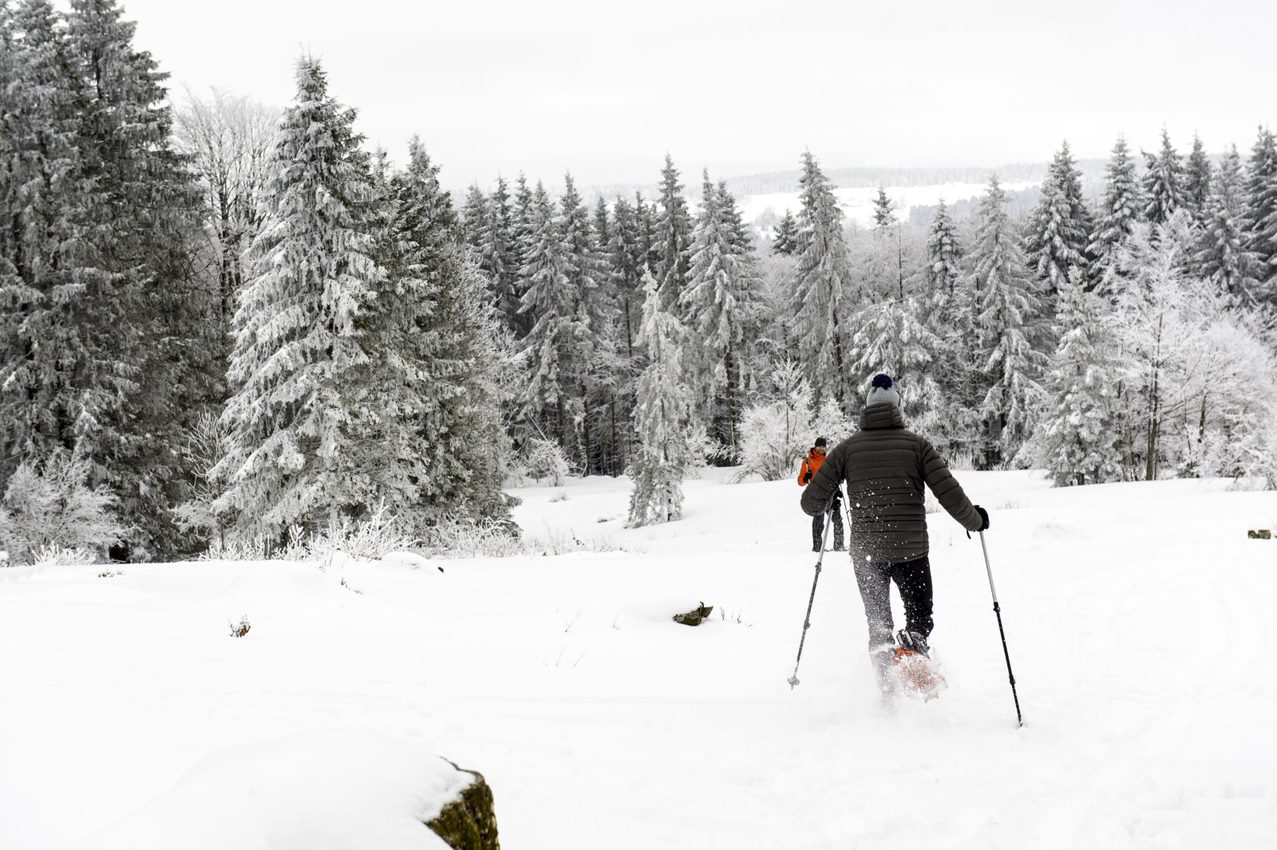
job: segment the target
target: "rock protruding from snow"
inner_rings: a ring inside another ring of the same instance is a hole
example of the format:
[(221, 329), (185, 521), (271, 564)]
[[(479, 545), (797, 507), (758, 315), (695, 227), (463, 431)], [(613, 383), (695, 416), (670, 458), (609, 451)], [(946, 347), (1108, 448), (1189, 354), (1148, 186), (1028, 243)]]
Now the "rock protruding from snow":
[(141, 848), (179, 847), (190, 850), (364, 850), (371, 847), (388, 850), (499, 850), (491, 790), (479, 774), (461, 769), (425, 746), (365, 730), (330, 730), (302, 734), (225, 751), (202, 760), (184, 775), (168, 793), (102, 831), (71, 845), (67, 850), (137, 850)]
[(493, 795), (483, 776), (477, 772), (464, 770), (452, 763), (453, 768), (463, 774), (467, 774), (473, 779), (457, 798), (445, 805), (439, 815), (427, 823), (430, 829), (448, 844), (452, 850), (500, 850)]

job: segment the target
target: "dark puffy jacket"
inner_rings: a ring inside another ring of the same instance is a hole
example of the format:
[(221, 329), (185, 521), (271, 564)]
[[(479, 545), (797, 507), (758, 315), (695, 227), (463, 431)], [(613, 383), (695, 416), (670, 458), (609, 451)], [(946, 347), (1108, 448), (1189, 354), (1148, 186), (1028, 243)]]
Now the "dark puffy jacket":
[(851, 515), (850, 545), (853, 555), (876, 561), (903, 562), (929, 554), (924, 505), (923, 483), (930, 488), (943, 508), (969, 531), (976, 531), (983, 525), (980, 517), (947, 466), (927, 440), (905, 429), (900, 411), (895, 405), (884, 403), (864, 408), (860, 421), (860, 431), (835, 447), (802, 495), (801, 505), (806, 514), (817, 516), (843, 481), (847, 484), (848, 509)]

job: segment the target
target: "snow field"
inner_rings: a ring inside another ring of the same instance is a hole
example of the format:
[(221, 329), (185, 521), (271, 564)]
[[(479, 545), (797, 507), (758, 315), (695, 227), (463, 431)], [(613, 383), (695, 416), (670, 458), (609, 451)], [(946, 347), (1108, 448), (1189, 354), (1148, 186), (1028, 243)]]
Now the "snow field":
[[(116, 578), (97, 578), (101, 568), (67, 567), (0, 575), (0, 847), (108, 846), (79, 840), (152, 803), (130, 822), (133, 836), (160, 835), (157, 815), (196, 786), (203, 810), (231, 821), (243, 808), (231, 782), (210, 781), (200, 762), (252, 775), (283, 759), (321, 777), (323, 767), (410, 779), (411, 771), (381, 743), (370, 744), (362, 767), (351, 741), (372, 733), (402, 741), (408, 754), (437, 753), (484, 774), (493, 788), (503, 845), (512, 848), (647, 848), (690, 842), (714, 848), (1267, 848), (1277, 845), (1274, 627), (1266, 609), (1277, 596), (1277, 542), (1246, 540), (1245, 529), (1277, 525), (1277, 494), (1233, 491), (1227, 481), (1181, 481), (1054, 490), (1029, 473), (957, 473), (970, 496), (991, 511), (989, 549), (1027, 726), (1018, 731), (979, 545), (943, 514), (930, 515), (937, 626), (931, 640), (950, 685), (939, 700), (880, 709), (866, 658), (863, 613), (846, 555), (826, 555), (796, 689), (788, 685), (816, 560), (794, 482), (728, 484), (717, 470), (686, 484), (686, 519), (666, 526), (624, 530), (629, 482), (600, 478), (522, 491), (516, 518), (529, 534), (604, 540), (622, 551), (428, 562), (407, 558), (371, 564), (217, 563), (126, 565)], [(409, 812), (411, 793), (394, 812), (366, 808), (330, 782), (310, 781), (290, 801), (373, 831)], [(701, 601), (717, 606), (712, 619), (692, 630), (669, 619)], [(326, 846), (276, 830), (272, 850)], [(242, 640), (229, 637), (228, 622), (247, 615), (253, 628)], [(215, 832), (192, 816), (190, 848)], [(435, 846), (406, 833), (381, 847)], [(297, 734), (305, 735), (310, 756), (297, 756)]]

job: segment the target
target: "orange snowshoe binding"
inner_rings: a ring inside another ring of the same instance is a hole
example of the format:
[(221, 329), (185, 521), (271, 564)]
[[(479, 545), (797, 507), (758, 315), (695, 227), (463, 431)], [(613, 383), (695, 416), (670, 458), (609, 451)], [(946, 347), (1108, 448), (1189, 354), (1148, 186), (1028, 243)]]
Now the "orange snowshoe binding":
[(934, 662), (928, 656), (929, 651), (925, 639), (917, 634), (902, 630), (897, 635), (898, 643), (893, 652), (892, 665), (903, 692), (910, 697), (930, 700), (938, 697), (939, 691), (948, 686), (945, 679)]

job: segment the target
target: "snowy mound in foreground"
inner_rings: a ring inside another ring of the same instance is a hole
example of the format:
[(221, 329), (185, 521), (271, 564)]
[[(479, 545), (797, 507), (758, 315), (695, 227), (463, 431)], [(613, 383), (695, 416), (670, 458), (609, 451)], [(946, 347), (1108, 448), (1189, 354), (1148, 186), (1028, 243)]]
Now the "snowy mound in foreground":
[(182, 848), (186, 850), (320, 850), (435, 850), (448, 846), (425, 825), (456, 799), (474, 778), (422, 746), (364, 730), (332, 730), (307, 733), (222, 752), (202, 760), (177, 782), (172, 790), (130, 816), (83, 841), (70, 845), (67, 850), (141, 850), (145, 848)]

